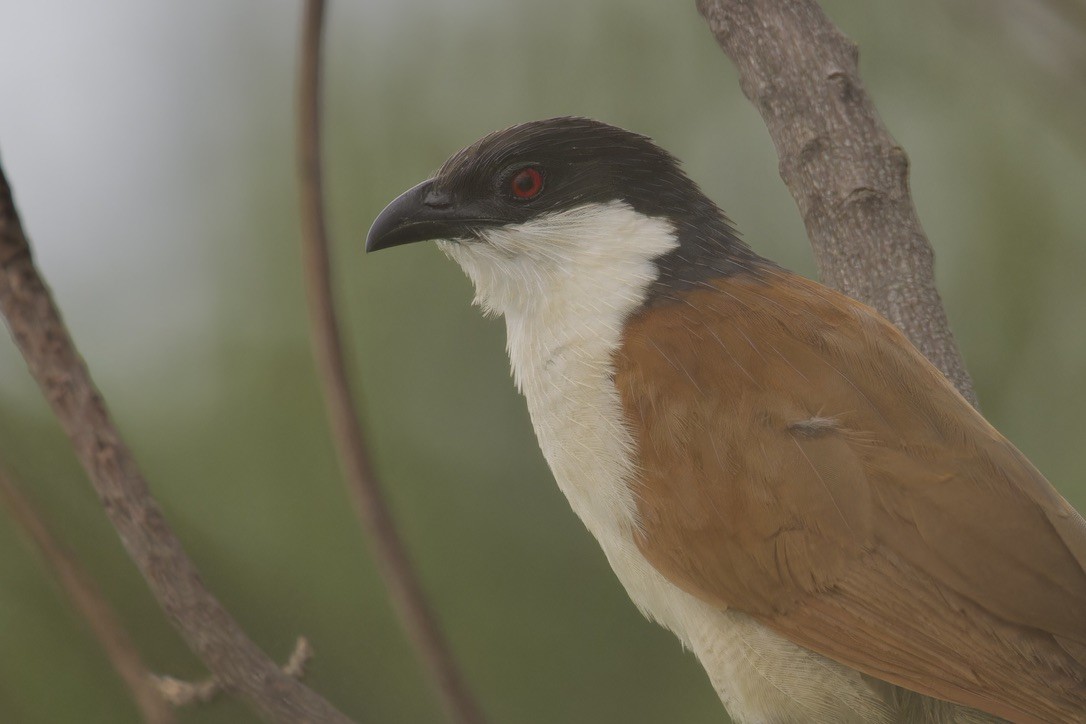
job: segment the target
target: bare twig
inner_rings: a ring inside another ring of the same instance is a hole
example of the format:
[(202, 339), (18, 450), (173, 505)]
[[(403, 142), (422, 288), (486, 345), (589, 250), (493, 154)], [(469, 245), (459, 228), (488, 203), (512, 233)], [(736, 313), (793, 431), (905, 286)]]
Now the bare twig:
[(350, 721), (323, 698), (283, 672), (246, 634), (204, 585), (195, 566), (168, 525), (132, 455), (110, 417), (105, 404), (75, 346), (46, 285), (38, 273), (5, 176), (0, 167), (0, 308), (29, 368), (69, 438), (115, 529), (165, 613), (192, 649), (214, 675), (242, 694), (266, 719), (282, 722), (331, 722), (342, 724)]
[(191, 682), (168, 676), (158, 676), (154, 681), (160, 696), (175, 706), (180, 707), (211, 702), (224, 688), (214, 677), (195, 682)]
[[(168, 676), (153, 676), (152, 683), (158, 696), (177, 707), (210, 702), (213, 698), (228, 689), (213, 677), (196, 682), (190, 682)], [(282, 670), (286, 675), (299, 680), (305, 674), (305, 667), (314, 654), (312, 646), (305, 637), (299, 637), (294, 649)]]
[(303, 252), (312, 344), (333, 435), (350, 496), (370, 542), (396, 612), (439, 691), (446, 711), (452, 720), (466, 724), (483, 722), (483, 715), (458, 668), (410, 562), (377, 479), (345, 365), (343, 347), (332, 290), (329, 250), (324, 210), (320, 150), (321, 43), (324, 11), (324, 0), (307, 0), (305, 5), (298, 93), (297, 159), (301, 203)]
[(30, 500), (1, 466), (0, 468), (0, 500), (11, 518), (36, 547), (74, 608), (84, 620), (99, 643), (111, 664), (128, 689), (145, 722), (149, 724), (172, 724), (176, 718), (170, 705), (153, 686), (152, 676), (134, 644), (109, 603), (101, 594), (94, 582), (73, 556), (54, 536)]
[(824, 282), (873, 307), (895, 323), (975, 406), (972, 384), (956, 346), (934, 281), (932, 249), (919, 223), (908, 186), (908, 161), (904, 152), (886, 130), (859, 77), (857, 49), (824, 14), (815, 0), (696, 0), (719, 44), (738, 69), (741, 88), (763, 117), (779, 154), (781, 175), (800, 208)]

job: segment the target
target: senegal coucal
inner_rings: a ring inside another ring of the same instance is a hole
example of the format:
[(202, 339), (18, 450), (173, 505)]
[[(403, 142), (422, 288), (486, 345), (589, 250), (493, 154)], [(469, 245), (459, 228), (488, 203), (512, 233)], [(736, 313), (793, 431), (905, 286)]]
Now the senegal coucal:
[(864, 304), (782, 269), (742, 243), (723, 212), (683, 173), (676, 159), (643, 136), (583, 118), (557, 118), (515, 126), (489, 135), (450, 158), (435, 176), (396, 198), (375, 221), (367, 239), (367, 251), (432, 239), (469, 274), (484, 311), (505, 316), (513, 378), (524, 395), (542, 451), (570, 504), (596, 538), (630, 597), (647, 616), (670, 629), (697, 655), (731, 716), (738, 722), (1086, 722), (1086, 522), (1013, 445), (998, 433), (889, 322)]

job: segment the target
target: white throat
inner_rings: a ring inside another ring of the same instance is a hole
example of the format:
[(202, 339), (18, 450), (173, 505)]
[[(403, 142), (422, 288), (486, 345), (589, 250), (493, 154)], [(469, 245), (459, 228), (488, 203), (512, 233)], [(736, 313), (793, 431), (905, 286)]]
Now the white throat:
[(633, 463), (633, 441), (624, 424), (620, 401), (612, 381), (612, 358), (620, 344), (624, 319), (643, 303), (649, 286), (658, 276), (653, 260), (679, 245), (671, 224), (663, 219), (645, 216), (619, 201), (544, 215), (523, 224), (488, 231), (480, 242), (439, 242), (443, 250), (462, 266), (476, 287), (476, 302), (489, 313), (505, 315), (508, 335), (507, 346), (516, 385), (525, 396), (540, 445), (558, 483), (574, 509), (608, 552), (618, 535), (626, 542), (637, 523), (636, 499), (628, 486)]
[(664, 219), (642, 215), (621, 201), (587, 204), (570, 210), (543, 215), (526, 223), (487, 230), (480, 241), (439, 243), (440, 248), (463, 268), (476, 288), (475, 302), (488, 314), (505, 315), (509, 332), (508, 349), (518, 387), (527, 394), (525, 375), (538, 356), (548, 357), (564, 345), (585, 345), (594, 350), (606, 347), (608, 355), (618, 346), (623, 319), (643, 302), (648, 288), (658, 275), (653, 259), (679, 246), (672, 225)]

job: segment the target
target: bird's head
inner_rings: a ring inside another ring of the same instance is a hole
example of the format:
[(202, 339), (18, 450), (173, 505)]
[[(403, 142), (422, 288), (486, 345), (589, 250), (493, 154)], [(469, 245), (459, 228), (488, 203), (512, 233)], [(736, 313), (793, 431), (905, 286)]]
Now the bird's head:
[(615, 294), (639, 303), (672, 285), (690, 284), (749, 264), (756, 257), (737, 239), (725, 216), (682, 171), (676, 159), (644, 136), (586, 118), (561, 117), (518, 125), (490, 134), (452, 156), (434, 176), (402, 194), (383, 210), (369, 231), (365, 249), (372, 251), (424, 240), (437, 240), (442, 249), (462, 266), (476, 286), (477, 302), (489, 311), (506, 314), (563, 300), (595, 299), (597, 303), (613, 304)]

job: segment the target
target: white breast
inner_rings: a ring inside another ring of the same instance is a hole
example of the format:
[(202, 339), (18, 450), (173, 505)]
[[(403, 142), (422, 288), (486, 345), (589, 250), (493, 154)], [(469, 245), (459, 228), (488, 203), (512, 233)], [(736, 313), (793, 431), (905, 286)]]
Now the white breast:
[(713, 608), (672, 585), (642, 556), (633, 539), (639, 525), (635, 496), (629, 484), (634, 473), (634, 440), (625, 426), (619, 396), (612, 379), (612, 357), (620, 345), (623, 322), (641, 303), (657, 272), (651, 260), (678, 245), (669, 223), (639, 214), (624, 204), (591, 205), (489, 233), (484, 243), (441, 242), (443, 249), (463, 267), (476, 285), (477, 302), (489, 312), (503, 314), (507, 322), (508, 350), (516, 383), (525, 396), (541, 449), (570, 505), (599, 542), (614, 571), (641, 612), (673, 631), (700, 659), (733, 719), (752, 722), (891, 721), (885, 707), (855, 672), (794, 645), (742, 614)]
[(611, 381), (612, 356), (620, 343), (624, 319), (643, 302), (647, 288), (657, 276), (652, 259), (678, 246), (670, 223), (637, 213), (624, 203), (588, 205), (487, 233), (485, 242), (442, 242), (442, 248), (463, 267), (476, 285), (476, 302), (489, 312), (506, 316), (508, 347), (515, 382), (525, 396), (540, 445), (558, 483), (574, 509), (610, 555), (632, 544), (632, 532), (637, 526), (637, 507), (628, 483), (632, 474), (633, 440), (623, 424), (619, 397)]

